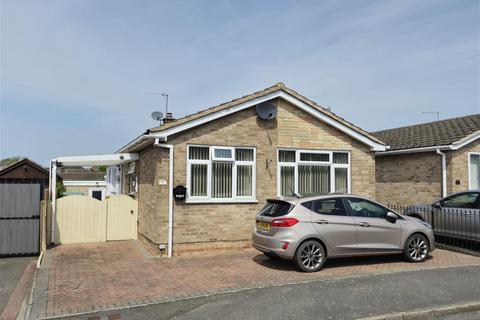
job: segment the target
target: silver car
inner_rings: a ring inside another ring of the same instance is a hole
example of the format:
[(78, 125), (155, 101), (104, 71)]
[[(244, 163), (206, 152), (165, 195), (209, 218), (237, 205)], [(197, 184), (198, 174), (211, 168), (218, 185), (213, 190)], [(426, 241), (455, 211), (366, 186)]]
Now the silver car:
[(324, 195), (320, 196), (290, 198), (282, 200), (269, 200), (262, 210), (257, 214), (255, 230), (252, 235), (254, 247), (269, 256), (293, 260), (298, 268), (306, 272), (312, 272), (320, 270), (323, 266), (327, 258), (403, 253), (407, 260), (411, 262), (423, 262), (434, 248), (434, 238), (432, 230), (429, 224), (418, 219), (398, 214), (378, 203), (362, 197), (350, 195)]
[(404, 214), (413, 217), (417, 218), (432, 224), (436, 235), (443, 236), (472, 241), (480, 241), (480, 190), (473, 190), (455, 193), (428, 205), (418, 205), (410, 206), (405, 209)]

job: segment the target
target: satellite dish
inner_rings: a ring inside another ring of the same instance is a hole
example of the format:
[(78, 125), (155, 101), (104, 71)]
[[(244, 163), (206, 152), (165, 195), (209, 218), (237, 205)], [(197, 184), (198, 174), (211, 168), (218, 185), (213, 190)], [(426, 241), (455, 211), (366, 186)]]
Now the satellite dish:
[(164, 116), (162, 112), (157, 111), (153, 111), (151, 115), (152, 119), (157, 120), (155, 121), (160, 121), (162, 120)]
[(256, 110), (258, 117), (264, 120), (270, 120), (274, 119), (277, 115), (277, 105), (271, 102), (265, 102), (260, 104), (256, 105)]

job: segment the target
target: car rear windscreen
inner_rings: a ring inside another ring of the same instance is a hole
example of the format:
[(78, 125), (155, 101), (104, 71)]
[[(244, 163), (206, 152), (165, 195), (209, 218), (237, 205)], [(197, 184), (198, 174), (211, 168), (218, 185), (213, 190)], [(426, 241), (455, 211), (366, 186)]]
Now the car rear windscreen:
[(294, 206), (293, 204), (284, 201), (276, 200), (267, 200), (267, 204), (263, 207), (259, 214), (263, 216), (273, 217), (277, 217), (282, 216), (287, 214), (291, 211)]

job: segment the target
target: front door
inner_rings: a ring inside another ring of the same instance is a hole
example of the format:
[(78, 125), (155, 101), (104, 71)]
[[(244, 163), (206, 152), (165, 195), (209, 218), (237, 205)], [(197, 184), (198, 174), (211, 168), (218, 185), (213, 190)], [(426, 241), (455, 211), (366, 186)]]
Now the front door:
[(350, 197), (345, 200), (357, 226), (357, 249), (359, 253), (378, 253), (385, 252), (400, 251), (402, 247), (402, 231), (399, 220), (393, 223), (386, 220), (386, 213), (390, 210), (378, 204), (361, 198)]
[(317, 232), (324, 240), (331, 249), (334, 250), (336, 255), (347, 255), (355, 252), (356, 248), (356, 227), (355, 222), (352, 217), (348, 215), (341, 198), (331, 198), (327, 199), (321, 199), (308, 202), (303, 205), (307, 206), (310, 210), (311, 221)]

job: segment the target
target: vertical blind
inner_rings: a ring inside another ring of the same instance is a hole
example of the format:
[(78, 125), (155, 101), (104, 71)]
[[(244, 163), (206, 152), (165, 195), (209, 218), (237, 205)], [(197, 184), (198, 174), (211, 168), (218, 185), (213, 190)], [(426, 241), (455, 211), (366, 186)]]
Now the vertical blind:
[(254, 148), (232, 148), (193, 146), (189, 146), (189, 155), (188, 159), (189, 173), (189, 196), (207, 199), (232, 199), (236, 197), (250, 198), (254, 197), (255, 153)]
[(305, 165), (299, 165), (298, 167), (299, 183), (298, 190), (301, 195), (321, 194), (330, 193), (330, 170), (329, 166)]
[(207, 179), (208, 165), (206, 164), (191, 164), (190, 181), (191, 196), (207, 196), (207, 189), (208, 177)]
[(294, 195), (295, 183), (295, 177), (294, 173), (295, 169), (293, 166), (281, 166), (280, 169), (280, 177), (281, 195), (286, 196), (292, 196)]
[(232, 198), (232, 173), (233, 163), (229, 162), (212, 162), (212, 198)]
[(480, 189), (480, 155), (478, 154), (471, 154), (470, 157), (470, 169), (469, 167), (470, 176), (469, 178), (470, 184), (469, 188), (472, 189), (476, 189), (474, 190)]
[(326, 194), (332, 191), (343, 193), (349, 193), (349, 175), (350, 165), (348, 152), (310, 151), (284, 150), (279, 150), (278, 155), (280, 183), (279, 191), (281, 196), (290, 196), (296, 191), (301, 195)]

